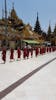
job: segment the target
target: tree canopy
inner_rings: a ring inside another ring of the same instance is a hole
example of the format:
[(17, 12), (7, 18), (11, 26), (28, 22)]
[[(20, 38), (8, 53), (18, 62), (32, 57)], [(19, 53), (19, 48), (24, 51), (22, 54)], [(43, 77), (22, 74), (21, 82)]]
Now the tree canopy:
[(40, 24), (38, 16), (38, 12), (37, 15), (37, 19), (35, 24), (34, 31), (39, 34), (41, 34), (42, 31), (41, 30)]

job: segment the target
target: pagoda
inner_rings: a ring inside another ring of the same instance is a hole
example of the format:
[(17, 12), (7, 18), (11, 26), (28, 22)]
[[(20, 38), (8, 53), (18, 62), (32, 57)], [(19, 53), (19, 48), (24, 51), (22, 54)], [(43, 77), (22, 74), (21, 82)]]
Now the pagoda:
[[(29, 24), (25, 25), (27, 24), (23, 24), (25, 23), (18, 17), (14, 7), (14, 2), (13, 5), (8, 17), (7, 16), (6, 22), (7, 30), (7, 34), (5, 34), (5, 19), (2, 15), (2, 19), (0, 19), (0, 41), (3, 41), (6, 39), (7, 41), (8, 39), (7, 43), (8, 41), (8, 46), (12, 45), (10, 44), (18, 46), (18, 44), (21, 48), (21, 41), (26, 39), (27, 40), (34, 40), (39, 41), (39, 38), (41, 41), (42, 38), (43, 37), (35, 33), (32, 29), (31, 25)], [(6, 12), (6, 11), (5, 10), (5, 12)], [(4, 43), (5, 42), (3, 42), (3, 43)], [(12, 44), (12, 42), (13, 42), (13, 43)]]

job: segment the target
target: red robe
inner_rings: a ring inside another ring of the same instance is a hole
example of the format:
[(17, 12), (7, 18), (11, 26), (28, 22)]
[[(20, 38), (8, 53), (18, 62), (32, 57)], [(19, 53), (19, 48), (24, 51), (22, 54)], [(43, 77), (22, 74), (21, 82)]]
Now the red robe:
[(33, 48), (30, 49), (31, 54), (31, 58), (33, 55)]
[(10, 59), (14, 59), (14, 50), (12, 48), (10, 51)]
[(48, 51), (48, 46), (47, 48), (47, 53)]
[(18, 55), (18, 58), (22, 57), (21, 56), (21, 51), (18, 47), (17, 51)]
[(6, 49), (3, 49), (2, 54), (2, 59), (5, 63), (6, 61)]
[(40, 50), (40, 54), (43, 54), (43, 47), (41, 47)]
[(37, 49), (36, 47), (35, 52), (36, 58), (39, 52), (38, 47)]
[(51, 52), (51, 47), (49, 47), (49, 52)]
[(23, 58), (25, 59), (27, 55), (27, 48), (24, 48), (23, 51)]
[(28, 59), (29, 56), (29, 49), (27, 47), (26, 51), (27, 49), (27, 54), (26, 55)]

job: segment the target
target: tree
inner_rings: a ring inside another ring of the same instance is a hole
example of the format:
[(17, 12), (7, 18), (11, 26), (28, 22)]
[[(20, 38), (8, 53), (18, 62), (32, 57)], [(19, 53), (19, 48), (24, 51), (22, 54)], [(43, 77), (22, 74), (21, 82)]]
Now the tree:
[(47, 37), (47, 36), (46, 32), (42, 31), (42, 36), (45, 41)]
[(51, 27), (49, 23), (48, 31), (47, 32), (49, 36), (51, 33)]
[(52, 45), (55, 45), (56, 44), (55, 40), (56, 42), (56, 23), (55, 25), (52, 36)]
[(50, 41), (51, 37), (51, 31), (52, 33), (50, 23), (48, 28), (47, 35), (47, 40)]
[(53, 33), (53, 36), (56, 36), (56, 23), (55, 25)]
[(38, 16), (38, 12), (37, 14), (37, 18), (36, 23), (34, 29), (35, 32), (39, 34), (41, 34), (42, 31), (41, 30), (40, 24)]

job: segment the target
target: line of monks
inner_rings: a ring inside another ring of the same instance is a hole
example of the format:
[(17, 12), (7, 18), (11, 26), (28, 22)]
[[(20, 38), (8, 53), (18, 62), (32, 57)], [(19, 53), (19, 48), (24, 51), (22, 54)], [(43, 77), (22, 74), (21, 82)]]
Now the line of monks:
[[(56, 51), (56, 47), (37, 47), (35, 48), (30, 48), (32, 49), (24, 48), (23, 51), (23, 58), (26, 59), (27, 58), (28, 60), (29, 56), (30, 53), (31, 57), (33, 57), (33, 51), (35, 51), (35, 55), (37, 58), (38, 54), (43, 54), (47, 52), (52, 52)], [(2, 53), (2, 59), (5, 64), (6, 61), (6, 50), (7, 49), (3, 48)], [(13, 60), (14, 60), (14, 49), (11, 48), (10, 51), (10, 61)], [(21, 49), (19, 47), (17, 50), (17, 60), (21, 58)]]

